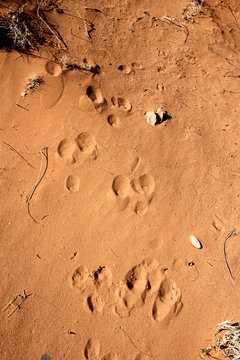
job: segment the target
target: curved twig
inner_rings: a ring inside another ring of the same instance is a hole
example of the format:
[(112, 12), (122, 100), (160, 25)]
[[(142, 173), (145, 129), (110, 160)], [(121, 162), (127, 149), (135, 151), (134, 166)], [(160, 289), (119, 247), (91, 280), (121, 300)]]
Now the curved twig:
[(233, 276), (227, 260), (226, 257), (226, 242), (230, 237), (234, 235), (236, 229), (235, 227), (232, 231), (227, 237), (224, 241), (223, 245), (223, 249), (224, 257), (226, 264), (228, 270), (231, 277), (234, 282), (235, 283), (236, 283), (235, 280)]
[[(40, 151), (40, 152), (42, 156), (41, 162), (37, 179), (33, 189), (31, 193), (27, 202), (28, 213), (31, 218), (32, 218), (35, 223), (38, 223), (31, 214), (30, 211), (30, 202), (35, 192), (35, 191), (45, 175), (48, 167), (48, 147), (43, 147)], [(42, 170), (43, 160), (45, 156), (46, 161), (46, 165), (43, 173), (41, 177), (40, 177)]]

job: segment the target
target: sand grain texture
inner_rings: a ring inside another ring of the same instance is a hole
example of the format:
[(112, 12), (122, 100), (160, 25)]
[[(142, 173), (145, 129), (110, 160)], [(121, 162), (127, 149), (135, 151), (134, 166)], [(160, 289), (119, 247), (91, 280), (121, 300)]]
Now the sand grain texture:
[[(232, 281), (225, 263), (222, 249), (223, 241), (235, 226), (239, 232), (240, 183), (239, 162), (240, 151), (239, 94), (240, 8), (236, 1), (206, 0), (201, 13), (188, 20), (181, 18), (186, 1), (83, 1), (63, 0), (59, 6), (76, 10), (94, 26), (88, 39), (83, 22), (74, 11), (62, 14), (55, 12), (50, 13), (69, 49), (67, 55), (77, 64), (98, 64), (99, 73), (76, 69), (68, 70), (50, 52), (42, 49), (34, 56), (0, 50), (0, 89), (1, 103), (0, 126), (0, 174), (1, 196), (0, 219), (1, 243), (0, 258), (1, 280), (0, 309), (4, 308), (10, 299), (24, 290), (30, 295), (9, 319), (5, 320), (5, 313), (1, 313), (0, 332), (0, 360), (36, 360), (46, 353), (51, 360), (122, 360), (145, 360), (150, 358), (162, 360), (198, 360), (200, 349), (209, 346), (217, 323), (239, 315), (239, 254), (239, 234), (228, 239), (226, 246), (227, 259), (236, 283)], [(42, 158), (40, 150), (48, 146), (48, 167), (30, 202), (31, 213), (37, 223), (28, 215), (27, 202), (37, 178)], [(156, 126), (146, 124), (146, 112), (162, 107), (172, 117)], [(40, 88), (22, 97), (28, 78), (37, 73), (43, 80)], [(190, 234), (195, 234), (205, 246), (199, 251), (189, 243)], [(171, 21), (163, 17), (180, 20)]]

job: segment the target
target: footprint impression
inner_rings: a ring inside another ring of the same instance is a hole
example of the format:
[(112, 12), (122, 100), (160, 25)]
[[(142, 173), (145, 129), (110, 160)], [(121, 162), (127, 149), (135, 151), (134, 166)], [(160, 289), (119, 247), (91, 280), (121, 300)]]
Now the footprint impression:
[(78, 176), (74, 175), (70, 175), (67, 179), (66, 181), (66, 185), (67, 189), (71, 192), (78, 192), (80, 187), (80, 180)]
[(97, 270), (90, 272), (82, 265), (77, 268), (73, 274), (72, 279), (72, 288), (83, 296), (83, 306), (85, 311), (97, 315), (103, 313), (104, 309), (112, 308), (117, 315), (121, 317), (129, 316), (134, 309), (144, 306), (148, 297), (150, 298), (155, 297), (155, 300), (152, 306), (152, 317), (154, 321), (160, 322), (165, 321), (170, 322), (174, 317), (178, 315), (182, 307), (181, 292), (177, 287), (174, 281), (166, 276), (157, 259), (146, 258), (139, 264), (133, 267), (125, 276), (123, 280), (118, 283), (113, 282), (112, 277), (112, 273), (110, 269), (104, 266), (100, 266)]
[(87, 342), (84, 349), (84, 355), (85, 359), (92, 360), (94, 360), (99, 359), (100, 353), (100, 342), (98, 339), (94, 338), (89, 338)]
[(115, 308), (117, 314), (121, 316), (129, 315), (133, 309), (144, 305), (148, 294), (153, 294), (157, 292), (157, 296), (152, 308), (152, 319), (158, 322), (166, 321), (168, 323), (176, 316), (177, 316), (182, 308), (181, 293), (180, 289), (178, 289), (175, 282), (171, 278), (167, 278), (163, 271), (159, 266), (158, 260), (148, 258), (143, 260), (140, 264), (136, 266), (129, 271), (120, 285), (117, 292), (120, 302)]
[(79, 102), (79, 106), (81, 110), (86, 111), (91, 111), (93, 106), (94, 107), (96, 111), (100, 113), (106, 110), (107, 108), (107, 102), (105, 98), (102, 95), (101, 91), (97, 88), (93, 87), (92, 85), (88, 86), (86, 90), (86, 94), (80, 97)]
[(88, 360), (94, 360), (98, 359), (105, 360), (118, 360), (118, 356), (117, 353), (113, 352), (111, 352), (107, 354), (100, 357), (101, 349), (101, 347), (99, 339), (95, 338), (89, 338), (85, 346), (84, 351), (84, 358)]
[(173, 317), (178, 315), (181, 310), (183, 305), (181, 299), (181, 291), (177, 287), (176, 282), (171, 279), (166, 278), (162, 282), (158, 291), (158, 295), (154, 303), (152, 311), (152, 315), (154, 320), (159, 321), (167, 320), (168, 323)]
[(119, 97), (115, 98), (117, 97), (113, 97), (112, 96), (111, 101), (114, 107), (118, 108), (127, 112), (129, 112), (132, 108), (132, 106), (129, 100)]
[(144, 195), (144, 199), (138, 200), (135, 207), (135, 213), (139, 215), (143, 215), (147, 212), (149, 204), (150, 204), (153, 198), (153, 194), (155, 187), (155, 182), (154, 177), (148, 174), (144, 174), (137, 179), (133, 179), (131, 183), (133, 190), (137, 193), (141, 195)]
[[(126, 113), (130, 112), (132, 108), (132, 106), (129, 100), (119, 97), (112, 97), (111, 100), (113, 106), (112, 107), (113, 110), (119, 110)], [(108, 123), (113, 127), (116, 128), (120, 127), (120, 119), (118, 115), (114, 114), (110, 114), (107, 119)]]
[(136, 70), (140, 70), (144, 68), (143, 67), (140, 63), (135, 62), (130, 65), (132, 66), (128, 65), (120, 65), (119, 64), (118, 69), (122, 74), (127, 75), (132, 74), (130, 73), (135, 73)]
[(58, 145), (57, 152), (59, 156), (65, 163), (65, 164), (70, 165), (76, 163), (82, 163), (86, 160), (90, 158), (91, 159), (97, 159), (98, 150), (97, 143), (94, 136), (90, 133), (86, 132), (82, 132), (78, 134), (77, 138), (73, 140), (67, 138), (62, 140)]
[(43, 91), (41, 91), (40, 95), (40, 99), (41, 103), (44, 107), (48, 109), (53, 107), (58, 103), (62, 96), (64, 89), (64, 84), (62, 74), (62, 70), (60, 66), (60, 65), (50, 61), (47, 61), (45, 65), (45, 70), (46, 74), (44, 77), (44, 82), (48, 85), (45, 87), (43, 87)]
[[(98, 155), (98, 150), (97, 143), (94, 136), (90, 133), (86, 132), (80, 132), (75, 140), (69, 139), (63, 139), (59, 144), (57, 149), (57, 153), (62, 160), (66, 165), (71, 165), (75, 163), (81, 164), (88, 159), (95, 160)], [(80, 181), (77, 175), (69, 175), (66, 181), (66, 188), (71, 192), (78, 192), (80, 187)]]
[(139, 264), (135, 266), (128, 272), (123, 280), (119, 285), (117, 289), (115, 294), (117, 303), (115, 307), (116, 313), (120, 316), (126, 316), (130, 315), (131, 311), (136, 308), (142, 307), (145, 303), (148, 293), (156, 292), (161, 282), (165, 278), (157, 260), (149, 258), (145, 259)]
[(79, 266), (75, 271), (72, 277), (72, 285), (74, 289), (82, 294), (84, 298), (83, 302), (83, 306), (85, 311), (96, 314), (101, 314), (104, 308), (111, 306), (112, 302), (112, 286), (113, 288), (112, 279), (112, 274), (111, 270), (104, 266), (98, 266), (100, 267), (92, 272), (89, 272), (88, 269), (83, 266)]
[[(97, 112), (101, 113), (107, 110), (108, 107), (106, 99), (103, 96), (100, 90), (91, 85), (89, 85), (86, 90), (86, 94), (81, 96), (79, 100), (79, 106), (81, 110), (85, 112), (87, 111), (91, 112), (94, 107)], [(114, 110), (118, 110), (122, 111), (126, 113), (131, 111), (132, 107), (130, 101), (121, 97), (112, 97), (111, 100)], [(113, 127), (118, 128), (120, 125), (120, 121), (119, 117), (115, 114), (109, 114), (107, 120), (109, 124)]]
[(127, 176), (121, 175), (117, 175), (114, 179), (112, 185), (112, 189), (116, 196), (120, 199), (124, 199), (129, 203), (130, 194), (131, 188), (137, 193), (142, 196), (142, 199), (137, 200), (135, 207), (135, 213), (139, 215), (144, 215), (147, 211), (150, 204), (153, 198), (153, 194), (155, 187), (155, 182), (152, 176), (148, 174), (144, 174), (138, 178), (133, 179), (131, 182)]

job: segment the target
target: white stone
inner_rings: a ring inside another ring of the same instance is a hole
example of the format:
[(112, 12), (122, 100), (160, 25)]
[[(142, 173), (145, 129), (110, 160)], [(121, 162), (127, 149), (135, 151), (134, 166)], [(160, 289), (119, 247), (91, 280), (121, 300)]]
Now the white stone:
[(198, 249), (201, 249), (202, 247), (202, 245), (200, 241), (193, 235), (190, 236), (190, 241), (193, 246)]
[(162, 108), (158, 108), (156, 112), (159, 116), (161, 120), (162, 122), (163, 120), (164, 114), (167, 112)]
[(155, 125), (157, 121), (157, 117), (155, 113), (156, 112), (150, 111), (146, 113), (146, 118), (147, 116), (146, 122), (153, 126), (155, 126)]

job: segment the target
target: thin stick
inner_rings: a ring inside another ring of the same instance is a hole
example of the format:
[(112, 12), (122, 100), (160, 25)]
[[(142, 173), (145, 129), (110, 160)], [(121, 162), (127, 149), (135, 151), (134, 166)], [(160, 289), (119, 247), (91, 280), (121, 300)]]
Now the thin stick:
[(228, 263), (226, 257), (226, 242), (235, 232), (236, 228), (235, 227), (232, 231), (227, 237), (224, 241), (223, 246), (224, 260), (225, 258), (226, 265), (230, 275), (235, 284), (236, 284), (236, 283), (233, 276)]
[[(185, 40), (183, 36), (183, 43), (185, 44), (189, 35), (189, 33), (188, 29), (184, 23), (177, 18), (175, 19), (176, 18), (172, 18), (165, 16), (163, 16), (158, 19), (166, 20), (169, 23), (181, 28), (182, 32), (183, 35), (184, 31), (186, 35)], [(178, 20), (179, 24), (176, 23)]]
[(36, 168), (30, 164), (16, 149), (9, 144), (5, 142), (3, 142), (4, 144), (8, 146), (11, 150), (17, 153), (28, 165), (34, 169)]
[(114, 19), (112, 17), (106, 14), (102, 11), (98, 9), (94, 8), (86, 7), (83, 9), (88, 10), (89, 10), (99, 13), (101, 13), (107, 17), (111, 19)]
[(16, 103), (17, 106), (27, 111), (28, 111), (30, 110), (24, 107), (19, 104)]
[(134, 347), (136, 349), (141, 353), (146, 356), (149, 357), (153, 358), (161, 356), (159, 355), (161, 354), (151, 355), (149, 351), (148, 353), (141, 350), (133, 341), (130, 336), (122, 327), (121, 325), (120, 328), (121, 332), (125, 334), (128, 338), (130, 342)]
[(207, 100), (205, 96), (201, 94), (195, 85), (194, 86), (194, 91), (195, 89), (202, 98), (204, 100), (208, 103), (213, 106), (216, 106), (214, 104)]
[(239, 27), (239, 24), (235, 15), (232, 9), (229, 5), (230, 4), (226, 3), (227, 2), (223, 0), (223, 2), (227, 8), (228, 8), (232, 15), (237, 26)]
[(225, 77), (234, 70), (236, 69), (240, 70), (240, 67), (238, 66), (234, 66), (234, 67), (226, 72), (224, 76)]
[(89, 34), (89, 32), (87, 28), (87, 23), (91, 23), (89, 24), (93, 25), (92, 23), (84, 19), (77, 10), (73, 9), (63, 8), (59, 8), (59, 10), (65, 11), (76, 12), (81, 20), (83, 21), (85, 30), (86, 33), (88, 38), (92, 38), (91, 37)]
[[(1, 311), (3, 312), (7, 311), (8, 308), (12, 306), (13, 308), (13, 310), (7, 315), (5, 319), (7, 320), (17, 309), (20, 309), (20, 307), (25, 300), (30, 296), (31, 296), (31, 294), (27, 294), (25, 290), (24, 289), (22, 294), (18, 294), (13, 297), (8, 303)], [(16, 303), (19, 297), (21, 299), (20, 302), (19, 302), (15, 304), (15, 301)]]
[[(48, 149), (47, 147), (43, 147), (40, 151), (41, 155), (42, 155), (41, 162), (39, 170), (38, 176), (33, 189), (31, 193), (27, 202), (28, 212), (28, 213), (35, 223), (38, 223), (33, 217), (30, 212), (30, 202), (33, 196), (36, 189), (42, 180), (46, 173), (48, 166)], [(43, 160), (45, 156), (46, 161), (46, 165), (43, 173), (41, 177), (40, 177), (42, 170)], [(46, 153), (43, 152), (45, 151)]]
[(63, 41), (59, 39), (59, 38), (52, 29), (41, 16), (40, 14), (40, 10), (43, 0), (41, 0), (39, 5), (37, 9), (37, 15), (40, 19), (50, 31), (55, 37), (60, 45), (63, 45), (64, 50), (67, 50), (67, 48)]
[(16, 307), (6, 316), (6, 320), (18, 309), (21, 307), (19, 306), (23, 304), (21, 303), (23, 303), (25, 299), (21, 299), (23, 300), (15, 306), (16, 305), (10, 304)]

